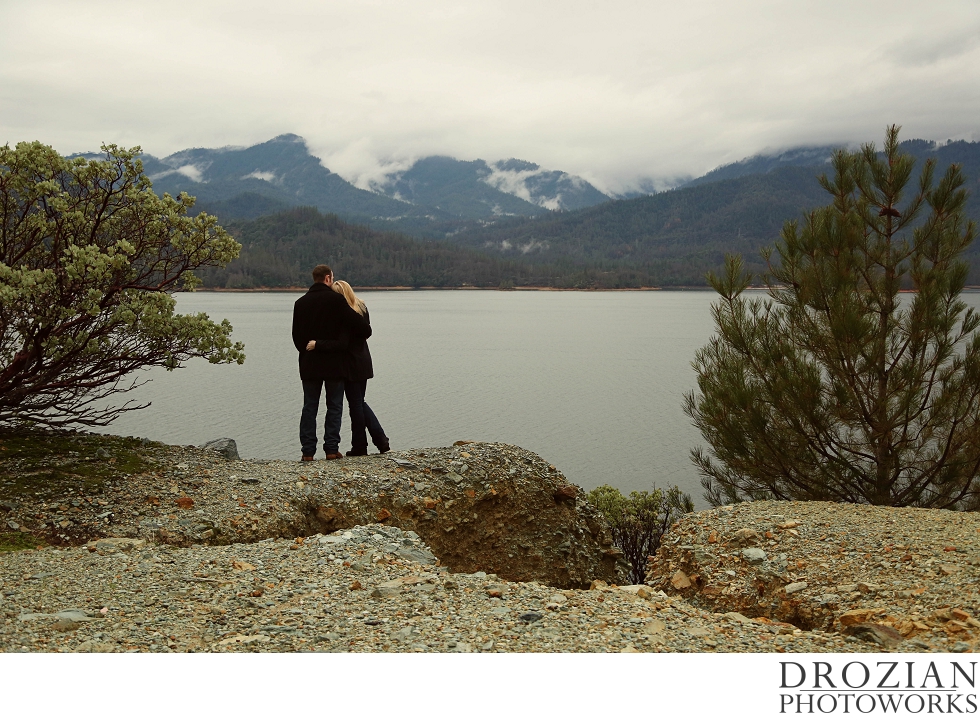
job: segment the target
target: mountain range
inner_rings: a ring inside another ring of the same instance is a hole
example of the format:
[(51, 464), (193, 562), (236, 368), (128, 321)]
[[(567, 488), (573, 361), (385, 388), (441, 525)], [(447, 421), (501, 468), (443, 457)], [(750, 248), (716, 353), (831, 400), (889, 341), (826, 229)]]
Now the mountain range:
[[(829, 198), (818, 182), (819, 174), (828, 172), (832, 146), (813, 146), (754, 156), (719, 168), (668, 191), (613, 200), (581, 178), (524, 161), (463, 161), (443, 156), (428, 157), (366, 189), (357, 188), (323, 166), (299, 136), (285, 135), (248, 148), (188, 149), (162, 159), (144, 155), (144, 167), (158, 193), (186, 191), (199, 198), (197, 207), (216, 214), (223, 223), (243, 234), (243, 259), (229, 267), (228, 276), (210, 281), (218, 286), (273, 286), (293, 284), (302, 277), (292, 265), (310, 255), (338, 253), (357, 260), (358, 275), (347, 277), (354, 284), (436, 286), (519, 284), (589, 287), (702, 286), (707, 270), (719, 268), (726, 253), (741, 253), (753, 272), (763, 269), (759, 250), (777, 239), (785, 220), (798, 219), (805, 210), (827, 205)], [(939, 174), (951, 163), (960, 163), (967, 178), (968, 217), (980, 220), (980, 143), (910, 140), (901, 145), (918, 160), (935, 157)], [(314, 207), (332, 221), (287, 212), (292, 207)], [(980, 258), (972, 250), (970, 284), (980, 284)], [(353, 251), (351, 239), (373, 250), (374, 262)], [(420, 271), (412, 255), (447, 272)], [(332, 231), (328, 235), (307, 233), (326, 224)], [(294, 241), (275, 242), (273, 231), (277, 230)]]
[(390, 175), (368, 189), (359, 188), (328, 169), (309, 151), (303, 138), (288, 133), (251, 147), (191, 148), (160, 158), (145, 154), (140, 157), (157, 193), (185, 191), (197, 198), (197, 206), (224, 219), (252, 219), (292, 207), (309, 206), (353, 220), (412, 230), (441, 223), (450, 225), (457, 220), (471, 220), (502, 216), (532, 216), (554, 210), (570, 210), (592, 206), (611, 199), (582, 178), (564, 172), (544, 169), (531, 162), (514, 159), (493, 162), (459, 160), (442, 155), (417, 159), (410, 168)]

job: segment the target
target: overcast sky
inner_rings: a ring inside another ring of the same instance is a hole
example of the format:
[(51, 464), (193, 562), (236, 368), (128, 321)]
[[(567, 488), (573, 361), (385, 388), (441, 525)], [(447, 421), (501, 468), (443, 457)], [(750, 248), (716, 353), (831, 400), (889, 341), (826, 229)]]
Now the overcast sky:
[(881, 140), (886, 124), (901, 123), (904, 138), (980, 140), (980, 2), (976, 0), (889, 1), (833, 0), (604, 0), (600, 1), (468, 0), (303, 1), (197, 0), (191, 3), (0, 0), (0, 144), (39, 139), (65, 153), (97, 149), (101, 141), (138, 146), (158, 157), (192, 146), (250, 145), (287, 132), (300, 134), (329, 168), (359, 183), (431, 153), (490, 160), (517, 157), (584, 176), (606, 190), (621, 190), (639, 180), (694, 175), (759, 152), (797, 145)]

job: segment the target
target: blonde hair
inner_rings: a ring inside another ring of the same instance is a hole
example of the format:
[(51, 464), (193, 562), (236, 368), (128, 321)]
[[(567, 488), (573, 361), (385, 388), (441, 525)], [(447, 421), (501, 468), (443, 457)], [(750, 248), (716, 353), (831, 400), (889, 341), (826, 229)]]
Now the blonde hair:
[(365, 303), (357, 297), (349, 284), (346, 281), (338, 280), (333, 283), (332, 288), (337, 292), (343, 295), (351, 308), (363, 316), (367, 309)]

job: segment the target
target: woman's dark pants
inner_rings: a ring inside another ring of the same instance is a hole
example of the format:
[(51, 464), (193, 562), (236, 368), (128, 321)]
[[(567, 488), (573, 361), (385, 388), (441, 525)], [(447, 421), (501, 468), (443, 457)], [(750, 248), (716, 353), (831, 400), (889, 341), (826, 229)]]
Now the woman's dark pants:
[(366, 428), (370, 435), (373, 443), (380, 449), (386, 449), (388, 441), (384, 431), (378, 419), (364, 399), (366, 391), (367, 380), (360, 381), (345, 381), (345, 392), (350, 414), (352, 433), (351, 451), (356, 454), (367, 454), (367, 441)]

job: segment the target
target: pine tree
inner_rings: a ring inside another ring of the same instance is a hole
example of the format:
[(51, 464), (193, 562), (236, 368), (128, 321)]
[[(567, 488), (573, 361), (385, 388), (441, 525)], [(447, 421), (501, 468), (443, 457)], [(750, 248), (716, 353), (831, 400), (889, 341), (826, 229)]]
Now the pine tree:
[[(774, 250), (762, 250), (769, 269), (763, 278), (768, 294), (745, 293), (751, 280), (739, 258), (729, 257), (723, 276), (709, 275), (709, 281), (722, 298), (712, 308), (717, 333), (695, 358), (699, 391), (687, 394), (684, 406), (712, 450), (694, 449), (691, 456), (702, 475), (707, 500), (713, 504), (756, 499), (823, 500), (897, 506), (980, 509), (980, 315), (960, 298), (969, 268), (960, 257), (977, 234), (975, 224), (964, 217), (964, 177), (953, 165), (934, 186), (934, 162), (923, 163), (917, 189), (909, 189), (916, 162), (898, 149), (898, 126), (888, 128), (882, 154), (871, 143), (854, 154), (841, 150), (833, 154), (833, 179), (821, 177), (821, 185), (834, 198), (831, 205), (806, 214), (802, 224), (787, 222)], [(904, 283), (914, 292), (900, 295)]]

